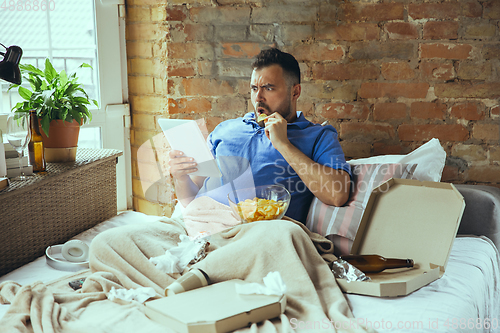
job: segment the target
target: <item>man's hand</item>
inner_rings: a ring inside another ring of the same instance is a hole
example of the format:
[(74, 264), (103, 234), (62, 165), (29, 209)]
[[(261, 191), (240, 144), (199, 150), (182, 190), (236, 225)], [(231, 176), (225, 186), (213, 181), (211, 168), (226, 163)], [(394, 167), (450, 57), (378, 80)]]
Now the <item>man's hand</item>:
[(177, 150), (173, 150), (169, 152), (169, 160), (170, 174), (176, 179), (182, 180), (186, 178), (191, 173), (197, 171), (197, 164), (194, 160), (194, 158), (184, 156), (184, 152)]
[(267, 117), (265, 121), (265, 133), (266, 135), (273, 145), (273, 147), (279, 151), (281, 146), (291, 144), (287, 136), (287, 121), (278, 113), (276, 112)]
[(175, 189), (177, 197), (183, 206), (186, 207), (195, 197), (202, 185), (206, 177), (196, 176), (190, 176), (190, 174), (198, 170), (197, 168), (197, 164), (194, 160), (194, 158), (186, 157), (182, 151), (172, 150), (169, 154), (169, 161), (170, 173), (174, 179)]
[(327, 205), (342, 206), (348, 200), (350, 192), (350, 178), (347, 172), (340, 170), (336, 170), (326, 166), (320, 165), (312, 160), (304, 154), (291, 143), (287, 136), (287, 121), (278, 113), (274, 113), (266, 119), (265, 128), (266, 135), (272, 143), (274, 148), (278, 150), (298, 175), (311, 192), (319, 199)]

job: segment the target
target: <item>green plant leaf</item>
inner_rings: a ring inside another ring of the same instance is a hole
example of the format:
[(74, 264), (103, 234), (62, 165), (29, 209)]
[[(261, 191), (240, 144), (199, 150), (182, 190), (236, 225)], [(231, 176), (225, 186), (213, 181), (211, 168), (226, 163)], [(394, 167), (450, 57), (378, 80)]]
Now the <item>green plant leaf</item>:
[(45, 62), (45, 71), (44, 71), (46, 79), (50, 83), (52, 82), (54, 78), (56, 78), (58, 73), (57, 72), (52, 65), (49, 59), (47, 58)]
[(67, 74), (65, 70), (62, 70), (60, 73), (60, 83), (62, 86), (67, 85), (65, 84), (69, 81), (68, 80)]
[(46, 77), (43, 71), (37, 68), (30, 64), (26, 65), (20, 64), (19, 67), (22, 73), (32, 73), (38, 76)]
[(21, 86), (19, 86), (18, 92), (21, 97), (26, 100), (29, 100), (31, 98), (32, 92), (29, 90)]
[(50, 121), (51, 121), (50, 117), (46, 115), (41, 118), (41, 123), (42, 129), (46, 136), (49, 137), (49, 133)]
[(79, 67), (80, 68), (89, 68), (93, 69), (92, 66), (86, 63), (82, 63)]

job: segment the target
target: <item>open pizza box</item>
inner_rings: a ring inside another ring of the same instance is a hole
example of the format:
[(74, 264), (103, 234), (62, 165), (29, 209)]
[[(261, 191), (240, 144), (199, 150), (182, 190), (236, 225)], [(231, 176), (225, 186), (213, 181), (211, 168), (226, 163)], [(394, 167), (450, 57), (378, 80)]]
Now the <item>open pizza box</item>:
[(144, 311), (149, 318), (179, 333), (219, 333), (230, 332), (247, 326), (251, 323), (256, 323), (277, 317), (285, 311), (286, 303), (286, 295), (238, 294), (235, 285), (249, 283), (241, 280), (234, 279), (214, 284), (166, 297), (146, 302), (145, 303)]
[(373, 190), (370, 196), (351, 250), (351, 254), (377, 254), (387, 258), (414, 259), (414, 268), (393, 269), (374, 274), (367, 274), (372, 281), (354, 281), (348, 282), (344, 279), (336, 279), (343, 292), (382, 297), (389, 297), (406, 295), (438, 279), (444, 274), (449, 256), (465, 207), (465, 202), (462, 196), (453, 184), (392, 178), (385, 182)]

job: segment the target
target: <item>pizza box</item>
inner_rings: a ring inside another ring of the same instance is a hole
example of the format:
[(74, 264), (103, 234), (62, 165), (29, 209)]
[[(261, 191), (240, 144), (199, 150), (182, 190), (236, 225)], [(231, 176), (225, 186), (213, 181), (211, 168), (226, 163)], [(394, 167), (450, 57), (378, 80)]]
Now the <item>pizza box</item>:
[(210, 285), (178, 294), (146, 302), (144, 307), (146, 315), (151, 319), (156, 321), (179, 333), (220, 333), (233, 331), (267, 319), (276, 318), (286, 310), (286, 295), (238, 294), (236, 290), (236, 284), (245, 284), (245, 281), (234, 279)]
[(391, 178), (374, 189), (370, 196), (351, 250), (351, 254), (377, 254), (387, 258), (414, 259), (414, 267), (410, 268), (392, 269), (373, 274), (365, 274), (370, 277), (371, 281), (354, 281), (348, 282), (344, 279), (336, 279), (343, 292), (382, 297), (390, 297), (406, 295), (438, 279), (444, 274), (449, 256), (465, 207), (465, 202), (462, 196), (453, 184), (447, 183), (400, 179)]

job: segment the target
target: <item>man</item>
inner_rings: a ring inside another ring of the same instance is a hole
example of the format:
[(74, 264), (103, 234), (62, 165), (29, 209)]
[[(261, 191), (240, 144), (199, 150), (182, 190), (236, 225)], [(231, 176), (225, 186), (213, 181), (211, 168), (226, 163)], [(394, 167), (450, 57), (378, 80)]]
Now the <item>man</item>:
[[(224, 203), (224, 197), (229, 191), (228, 184), (243, 173), (249, 168), (253, 177), (254, 186), (281, 183), (291, 192), (292, 198), (286, 215), (304, 223), (313, 195), (328, 205), (342, 206), (348, 200), (350, 187), (350, 171), (337, 138), (337, 131), (331, 126), (321, 126), (307, 121), (302, 113), (297, 110), (297, 101), (301, 93), (299, 64), (294, 57), (275, 48), (271, 48), (260, 52), (252, 66), (253, 70), (250, 84), (252, 105), (255, 111), (240, 118), (226, 121), (218, 125), (208, 138), (208, 143), (214, 155), (219, 161), (223, 174), (233, 173), (234, 175), (220, 179), (207, 179), (189, 174), (197, 170), (195, 161), (178, 150), (170, 152), (170, 166), (177, 195), (184, 207), (201, 193)], [(262, 114), (268, 115), (263, 128), (256, 122), (256, 118)]]
[[(303, 222), (313, 195), (330, 204), (342, 205), (347, 199), (349, 191), (349, 167), (345, 162), (334, 127), (315, 125), (307, 121), (301, 113), (296, 111), (296, 103), (301, 91), (298, 62), (291, 56), (276, 49), (262, 51), (255, 62), (251, 80), (252, 100), (255, 110), (241, 118), (226, 121), (218, 125), (207, 139), (222, 170), (223, 178), (206, 178), (189, 175), (197, 169), (192, 159), (177, 151), (171, 152), (171, 172), (174, 176), (177, 195), (185, 207), (200, 193), (223, 200), (229, 184), (241, 186), (241, 179), (249, 175), (252, 185), (282, 183), (293, 193), (289, 216)], [(327, 262), (334, 260), (332, 243), (325, 238), (311, 232), (301, 222), (284, 220), (262, 221), (236, 225), (210, 235), (206, 258), (185, 268), (183, 274), (193, 267), (199, 268), (209, 276), (211, 284), (236, 278), (260, 284), (269, 272), (279, 272), (286, 286), (287, 305), (284, 315), (252, 326), (249, 330), (290, 332), (296, 323), (349, 324), (354, 319)], [(89, 264), (93, 274), (87, 278), (82, 288), (82, 293), (111, 289), (110, 285), (126, 288), (151, 287), (161, 296), (165, 289), (179, 277), (178, 273), (166, 273), (151, 262), (151, 258), (165, 255), (165, 251), (177, 247), (182, 236), (189, 235), (185, 218), (165, 218), (158, 222), (137, 223), (108, 230), (100, 234), (91, 243)], [(265, 127), (261, 127), (255, 120), (256, 113), (268, 115)], [(200, 214), (212, 216), (206, 207), (198, 206)], [(348, 328), (344, 331), (366, 331), (363, 327)]]

